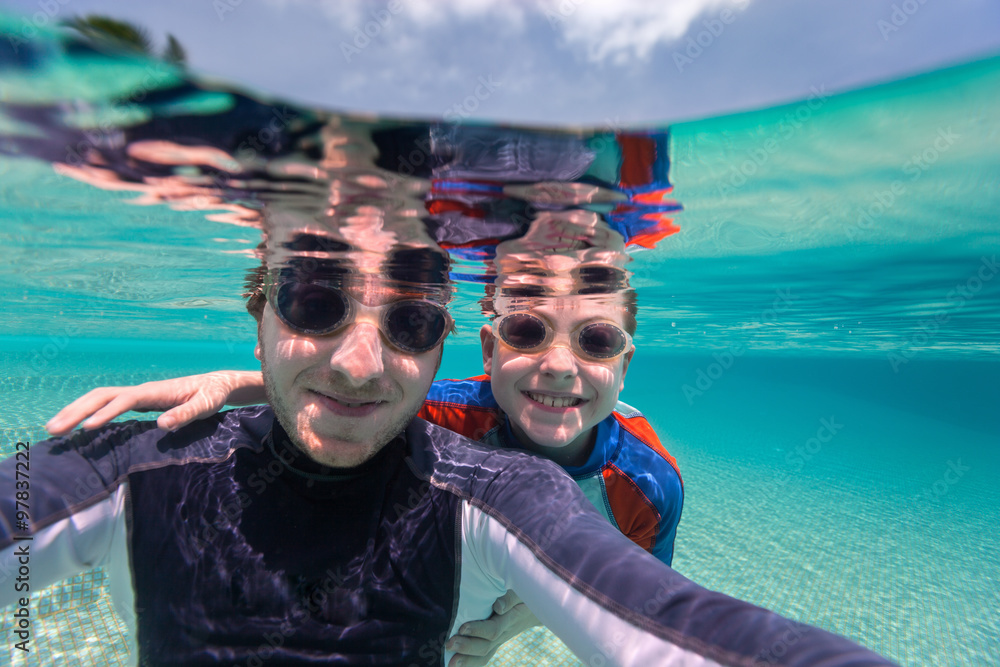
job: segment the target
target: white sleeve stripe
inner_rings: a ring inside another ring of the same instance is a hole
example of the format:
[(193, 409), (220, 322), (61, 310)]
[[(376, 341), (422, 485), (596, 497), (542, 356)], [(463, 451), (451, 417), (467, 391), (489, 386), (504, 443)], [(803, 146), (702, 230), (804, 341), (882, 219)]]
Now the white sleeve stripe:
[[(129, 563), (127, 529), (125, 521), (125, 499), (128, 485), (120, 485), (116, 490), (99, 502), (54, 523), (35, 533), (31, 541), (19, 541), (0, 552), (0, 563), (13, 563), (16, 572), (16, 549), (21, 545), (30, 545), (31, 559), (30, 595), (34, 597), (40, 590), (94, 567), (105, 566), (110, 579), (109, 588), (114, 608), (125, 623), (131, 642), (132, 659), (135, 660), (135, 624), (134, 601)], [(12, 585), (0, 585), (0, 607), (16, 602), (17, 595)]]
[[(489, 608), (495, 598), (509, 588), (514, 590), (543, 623), (548, 627), (587, 665), (639, 665), (666, 664), (695, 667), (721, 667), (721, 664), (671, 642), (627, 621), (607, 606), (596, 602), (553, 571), (531, 548), (493, 517), (466, 501), (463, 508), (463, 534), (470, 538), (463, 540), (463, 563), (478, 570), (506, 573), (506, 580), (495, 581), (462, 569), (462, 595), (481, 599), (460, 601), (460, 609), (469, 617), (456, 619), (455, 630), (465, 621), (481, 619), (482, 607)], [(466, 563), (466, 555), (479, 563)]]

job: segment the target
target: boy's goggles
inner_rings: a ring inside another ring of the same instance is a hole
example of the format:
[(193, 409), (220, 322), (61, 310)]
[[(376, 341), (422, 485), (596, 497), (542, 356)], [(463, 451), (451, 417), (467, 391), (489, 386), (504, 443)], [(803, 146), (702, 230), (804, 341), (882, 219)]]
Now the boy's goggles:
[[(570, 348), (580, 357), (591, 360), (605, 361), (614, 359), (632, 349), (632, 337), (618, 326), (609, 322), (592, 322), (584, 324), (569, 333)], [(518, 312), (501, 316), (493, 320), (492, 327), (493, 333), (510, 347), (521, 352), (532, 353), (546, 349), (552, 345), (556, 337), (556, 332), (547, 321), (530, 313)]]
[(333, 334), (354, 322), (359, 312), (374, 311), (378, 313), (379, 329), (385, 341), (402, 352), (420, 354), (431, 350), (443, 341), (452, 327), (452, 320), (446, 309), (436, 302), (425, 299), (403, 299), (377, 306), (366, 306), (359, 303), (336, 285), (317, 281), (282, 280), (269, 286), (266, 298), (281, 321), (290, 328), (300, 333), (319, 336)]

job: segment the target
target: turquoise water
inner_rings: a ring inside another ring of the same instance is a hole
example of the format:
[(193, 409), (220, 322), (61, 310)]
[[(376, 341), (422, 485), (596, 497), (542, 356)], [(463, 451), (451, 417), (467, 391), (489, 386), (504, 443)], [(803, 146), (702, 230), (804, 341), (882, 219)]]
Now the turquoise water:
[[(1000, 665), (1000, 545), (1000, 492), (990, 480), (1000, 461), (1000, 346), (1000, 268), (995, 265), (1000, 243), (1000, 58), (867, 90), (829, 97), (825, 92), (784, 107), (671, 126), (672, 195), (685, 207), (675, 219), (682, 231), (637, 254), (632, 265), (641, 308), (636, 354), (622, 399), (642, 409), (680, 462), (687, 492), (673, 566), (697, 582), (853, 638), (905, 665)], [(56, 173), (45, 161), (0, 156), (0, 236), (4, 250), (0, 367), (0, 449), (43, 437), (41, 426), (59, 407), (93, 386), (130, 383), (223, 367), (253, 369), (253, 328), (238, 292), (259, 236), (258, 229), (206, 219), (206, 211), (131, 204), (137, 193), (101, 190)], [(30, 664), (125, 664), (123, 631), (101, 593), (99, 573), (76, 589), (98, 592), (90, 597), (63, 586), (37, 596), (40, 633)], [(142, 112), (99, 102), (142, 81), (148, 62), (62, 57), (36, 70), (3, 73), (2, 102), (86, 98), (79, 116)], [(441, 377), (478, 373), (479, 285), (463, 284), (453, 306), (460, 334), (448, 342)], [(555, 644), (538, 664), (575, 664)], [(206, 96), (195, 101), (209, 114), (219, 100)], [(0, 112), (0, 131), (18, 124)], [(180, 73), (165, 70), (160, 81), (176, 80)]]

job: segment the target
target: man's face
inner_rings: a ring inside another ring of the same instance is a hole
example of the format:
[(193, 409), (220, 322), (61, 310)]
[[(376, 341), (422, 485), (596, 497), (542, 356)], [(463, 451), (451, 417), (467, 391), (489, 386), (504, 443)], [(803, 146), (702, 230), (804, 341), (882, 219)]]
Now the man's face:
[[(331, 467), (353, 467), (367, 461), (407, 426), (422, 405), (441, 360), (442, 350), (440, 345), (426, 353), (413, 354), (402, 352), (388, 345), (380, 335), (376, 315), (363, 313), (352, 323), (333, 335), (317, 336), (297, 333), (282, 323), (268, 303), (262, 314), (256, 353), (261, 362), (268, 397), (279, 421), (297, 446), (315, 461)], [(390, 302), (394, 297), (383, 291), (366, 289), (363, 294), (346, 290), (353, 298), (368, 307)]]
[(589, 454), (593, 427), (611, 414), (618, 400), (632, 351), (610, 361), (595, 361), (581, 358), (569, 347), (566, 334), (589, 322), (597, 321), (612, 322), (622, 327), (621, 309), (608, 306), (607, 301), (574, 296), (544, 300), (526, 311), (547, 321), (558, 333), (552, 346), (534, 353), (525, 353), (511, 348), (495, 337), (488, 324), (481, 329), (484, 369), (490, 375), (493, 393), (501, 409), (507, 414), (514, 432), (525, 446), (564, 465), (581, 465)]

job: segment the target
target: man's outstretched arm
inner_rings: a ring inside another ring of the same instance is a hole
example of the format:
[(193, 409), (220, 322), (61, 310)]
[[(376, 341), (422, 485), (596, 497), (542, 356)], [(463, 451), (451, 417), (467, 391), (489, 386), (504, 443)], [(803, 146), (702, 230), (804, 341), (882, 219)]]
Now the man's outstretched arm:
[(495, 476), (477, 472), (478, 482), (464, 485), (460, 598), (455, 627), (482, 614), (481, 601), (511, 588), (545, 624), (586, 664), (745, 666), (766, 665), (844, 667), (894, 664), (865, 648), (829, 632), (782, 617), (764, 609), (696, 585), (632, 543), (601, 518), (571, 480), (552, 464), (528, 460), (499, 464)]

